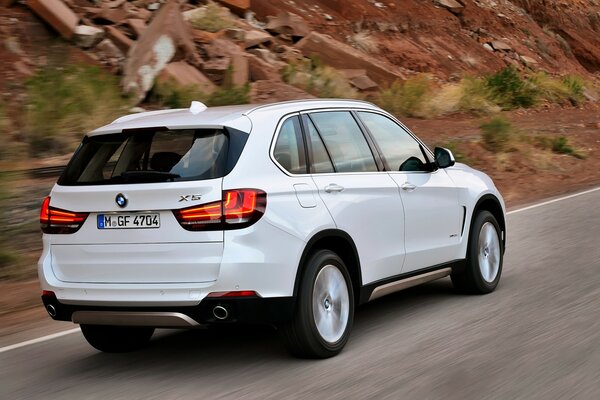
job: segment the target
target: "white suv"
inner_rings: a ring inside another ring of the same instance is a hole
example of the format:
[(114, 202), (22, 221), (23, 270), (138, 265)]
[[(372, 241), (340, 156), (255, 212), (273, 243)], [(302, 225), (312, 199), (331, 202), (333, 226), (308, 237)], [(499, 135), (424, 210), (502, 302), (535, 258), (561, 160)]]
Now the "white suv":
[(450, 275), (457, 289), (477, 294), (494, 291), (500, 279), (505, 239), (505, 207), (501, 196), (487, 175), (455, 162), (450, 151), (437, 147), (433, 153), (394, 117), (368, 102), (341, 100), (309, 100), (254, 106), (249, 105), (209, 108), (194, 101), (189, 109), (148, 112), (126, 116), (87, 135), (43, 205), (40, 218), (44, 247), (39, 263), (43, 302), (53, 319), (77, 322), (89, 343), (99, 350), (114, 352), (133, 350), (147, 343), (156, 327), (189, 328), (231, 323), (267, 323), (278, 327), (294, 355), (325, 358), (339, 353), (349, 338), (355, 306), (407, 287)]

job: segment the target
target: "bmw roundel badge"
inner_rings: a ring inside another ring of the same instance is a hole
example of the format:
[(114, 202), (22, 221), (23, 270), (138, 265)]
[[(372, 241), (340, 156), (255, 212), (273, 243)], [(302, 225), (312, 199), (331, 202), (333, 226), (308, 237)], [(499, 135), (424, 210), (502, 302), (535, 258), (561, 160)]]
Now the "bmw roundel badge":
[(124, 194), (120, 193), (116, 195), (115, 201), (118, 206), (122, 208), (126, 207), (128, 202), (128, 200), (126, 196)]

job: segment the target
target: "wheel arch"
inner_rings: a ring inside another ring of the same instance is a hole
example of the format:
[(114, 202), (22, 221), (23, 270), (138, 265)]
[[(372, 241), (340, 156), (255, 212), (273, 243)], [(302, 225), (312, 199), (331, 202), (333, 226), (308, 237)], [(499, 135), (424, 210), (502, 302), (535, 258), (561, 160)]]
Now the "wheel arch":
[(471, 229), (474, 218), (477, 213), (481, 211), (487, 211), (491, 213), (496, 219), (502, 231), (502, 246), (504, 251), (506, 244), (506, 222), (504, 210), (500, 201), (497, 197), (492, 194), (486, 194), (480, 197), (475, 206), (471, 218)]
[(347, 268), (351, 278), (354, 291), (355, 304), (358, 304), (359, 297), (362, 284), (362, 278), (359, 255), (355, 244), (350, 235), (342, 230), (336, 229), (328, 229), (316, 233), (307, 243), (302, 253), (297, 270), (296, 275), (293, 292), (294, 298), (297, 298), (299, 287), (304, 271), (304, 265), (312, 253), (317, 250), (326, 249), (335, 252), (344, 262)]

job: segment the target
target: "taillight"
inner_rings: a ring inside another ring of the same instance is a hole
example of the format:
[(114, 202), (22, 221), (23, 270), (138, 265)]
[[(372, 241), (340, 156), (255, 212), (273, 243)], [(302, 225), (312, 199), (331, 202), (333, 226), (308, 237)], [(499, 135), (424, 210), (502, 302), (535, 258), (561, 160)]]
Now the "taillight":
[(90, 213), (73, 212), (55, 208), (50, 206), (50, 195), (44, 199), (40, 213), (40, 220), (41, 228), (44, 233), (57, 234), (67, 234), (76, 232), (83, 224)]
[(261, 218), (265, 211), (266, 207), (266, 192), (255, 189), (237, 189), (224, 191), (222, 197), (223, 200), (177, 210), (173, 210), (174, 215), (180, 224), (184, 229), (192, 231), (207, 230), (223, 230), (244, 228), (253, 224)]
[(208, 298), (214, 298), (235, 297), (259, 297), (258, 294), (254, 291), (244, 290), (242, 291), (234, 291), (216, 292), (212, 292), (207, 295)]

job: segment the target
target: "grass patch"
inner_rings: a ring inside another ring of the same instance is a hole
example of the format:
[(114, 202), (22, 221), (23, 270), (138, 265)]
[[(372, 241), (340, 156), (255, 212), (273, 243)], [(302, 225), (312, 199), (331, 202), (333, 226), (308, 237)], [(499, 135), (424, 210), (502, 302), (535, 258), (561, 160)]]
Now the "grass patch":
[(403, 82), (397, 81), (393, 83), (390, 87), (381, 91), (379, 97), (376, 101), (380, 107), (395, 115), (418, 117), (423, 117), (427, 116), (426, 106), (432, 86), (430, 78), (426, 75), (422, 74), (410, 78)]
[(506, 118), (499, 116), (497, 116), (492, 118), (488, 121), (480, 125), (484, 147), (490, 151), (496, 153), (500, 153), (509, 150), (511, 145), (517, 137), (516, 133), (511, 123)]
[(318, 97), (325, 98), (358, 98), (359, 94), (349, 83), (347, 79), (337, 70), (323, 64), (316, 58), (311, 59), (307, 59), (292, 63), (283, 68), (282, 73), (282, 77), (285, 82), (289, 84), (300, 88)]
[(360, 31), (347, 38), (352, 46), (364, 52), (369, 53), (375, 53), (378, 51), (378, 47), (377, 40), (371, 36), (369, 32), (365, 31)]
[(458, 84), (447, 84), (441, 87), (426, 103), (423, 107), (426, 115), (435, 116), (448, 114), (458, 112), (466, 112), (478, 115), (492, 114), (500, 111), (500, 107), (493, 103), (489, 98), (489, 91), (483, 79), (466, 76)]
[(173, 80), (166, 80), (162, 81), (158, 81), (154, 86), (150, 95), (150, 101), (163, 107), (174, 108), (187, 108), (193, 100), (200, 101), (209, 106), (217, 106), (241, 104), (247, 104), (249, 100), (250, 85), (236, 86), (232, 86), (226, 85), (218, 89), (211, 94), (203, 93), (201, 89), (192, 85), (182, 85)]
[(582, 151), (572, 146), (569, 142), (567, 137), (562, 136), (554, 137), (540, 136), (536, 138), (536, 146), (542, 149), (546, 150), (550, 150), (557, 154), (563, 154), (572, 156), (579, 159), (586, 159), (586, 154)]
[(485, 79), (485, 84), (489, 91), (489, 98), (505, 110), (520, 108), (528, 108), (534, 106), (537, 100), (537, 92), (535, 86), (528, 80), (522, 78), (514, 67), (509, 66), (494, 74), (488, 75)]
[(235, 26), (235, 19), (227, 8), (221, 6), (210, 0), (206, 5), (198, 9), (195, 12), (189, 21), (193, 28), (214, 33), (222, 30), (228, 28)]
[(63, 153), (71, 151), (71, 147), (78, 141), (83, 133), (109, 122), (121, 114), (128, 108), (130, 102), (122, 97), (117, 77), (96, 67), (81, 65), (73, 65), (63, 68), (48, 68), (39, 72), (26, 82), (26, 106), (25, 117), (27, 138), (31, 153), (35, 156), (47, 153)]

